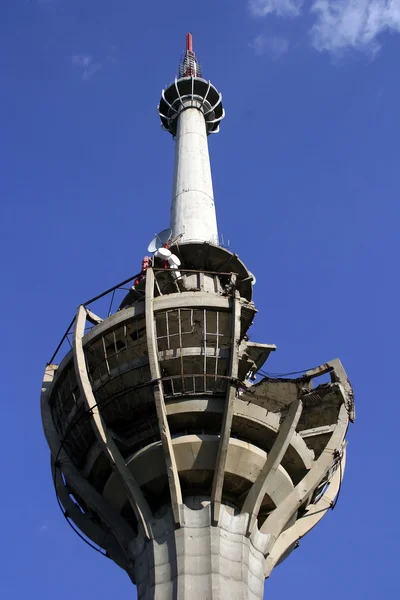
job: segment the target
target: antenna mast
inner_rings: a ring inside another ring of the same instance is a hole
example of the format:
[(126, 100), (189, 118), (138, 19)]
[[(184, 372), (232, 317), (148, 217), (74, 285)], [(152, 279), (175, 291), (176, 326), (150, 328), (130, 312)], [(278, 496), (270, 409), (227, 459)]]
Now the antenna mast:
[(179, 66), (179, 76), (167, 89), (163, 90), (159, 108), (159, 113), (163, 126), (176, 138), (175, 161), (170, 224), (173, 239), (179, 236), (181, 243), (206, 242), (218, 245), (219, 241), (207, 137), (211, 133), (218, 132), (220, 122), (224, 116), (221, 95), (212, 84), (201, 77), (201, 68), (193, 48), (193, 35), (189, 32), (186, 36), (186, 49)]

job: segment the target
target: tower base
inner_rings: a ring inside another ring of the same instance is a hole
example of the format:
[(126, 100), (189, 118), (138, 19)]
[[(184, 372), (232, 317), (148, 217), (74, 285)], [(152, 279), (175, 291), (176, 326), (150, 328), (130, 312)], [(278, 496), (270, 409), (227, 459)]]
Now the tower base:
[(148, 540), (140, 536), (134, 541), (135, 571), (138, 600), (259, 600), (263, 599), (265, 554), (270, 536), (257, 531), (250, 537), (246, 537), (248, 515), (234, 515), (234, 510), (226, 506), (222, 506), (218, 526), (213, 525), (211, 505), (209, 501), (190, 497), (181, 508), (182, 526), (177, 529), (174, 523), (171, 510), (167, 507), (161, 510), (153, 525), (154, 539)]

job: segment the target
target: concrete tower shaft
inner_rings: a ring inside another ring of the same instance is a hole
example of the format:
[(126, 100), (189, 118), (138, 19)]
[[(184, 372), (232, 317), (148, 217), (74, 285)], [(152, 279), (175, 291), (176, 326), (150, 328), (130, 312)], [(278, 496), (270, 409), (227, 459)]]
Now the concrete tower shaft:
[(164, 91), (158, 108), (162, 124), (176, 139), (175, 162), (170, 223), (173, 238), (180, 236), (180, 242), (208, 242), (218, 246), (218, 234), (207, 135), (218, 131), (219, 123), (224, 116), (221, 94), (208, 82), (200, 77), (201, 70), (192, 46), (192, 36), (188, 33), (186, 51), (179, 68), (179, 78)]
[(218, 245), (218, 232), (209, 154), (205, 121), (202, 112), (196, 108), (187, 107), (180, 112), (177, 124), (175, 154), (175, 163), (170, 221), (170, 227), (174, 238), (181, 234), (181, 242), (208, 242)]

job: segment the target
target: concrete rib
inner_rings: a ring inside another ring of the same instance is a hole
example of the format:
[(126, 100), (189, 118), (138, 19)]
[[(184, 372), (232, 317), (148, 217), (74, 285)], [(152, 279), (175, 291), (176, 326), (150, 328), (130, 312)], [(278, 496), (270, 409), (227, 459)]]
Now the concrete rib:
[(248, 528), (248, 532), (251, 533), (256, 524), (259, 511), (264, 497), (267, 492), (269, 483), (273, 478), (291, 441), (293, 435), (301, 415), (303, 406), (300, 398), (292, 403), (284, 420), (279, 429), (277, 437), (267, 458), (265, 466), (250, 490), (247, 496), (242, 509), (242, 513), (249, 513), (250, 516)]
[(57, 367), (56, 365), (47, 365), (42, 386), (41, 401), (41, 410), (44, 432), (51, 451), (52, 457), (57, 460), (56, 466), (64, 475), (66, 479), (76, 491), (78, 495), (84, 498), (87, 506), (98, 514), (104, 524), (112, 531), (120, 546), (129, 564), (127, 571), (130, 577), (134, 577), (131, 567), (131, 558), (128, 547), (130, 541), (134, 536), (134, 532), (126, 521), (117, 513), (112, 508), (109, 504), (80, 473), (73, 463), (64, 449), (63, 444), (56, 430), (54, 425), (48, 400), (54, 378), (54, 374)]
[(151, 521), (152, 515), (148, 504), (143, 495), (141, 490), (132, 474), (126, 465), (125, 461), (119, 451), (102, 418), (95, 398), (91, 386), (87, 370), (82, 340), (84, 334), (86, 319), (86, 309), (81, 305), (78, 309), (75, 322), (74, 339), (74, 360), (75, 370), (78, 386), (84, 402), (91, 415), (91, 423), (97, 439), (104, 452), (108, 457), (111, 464), (112, 468), (117, 470), (124, 484), (132, 508), (138, 521), (142, 526), (146, 536), (151, 538)]
[(294, 544), (311, 530), (325, 515), (327, 511), (331, 508), (340, 488), (341, 483), (344, 475), (346, 459), (346, 450), (344, 447), (341, 459), (341, 465), (336, 469), (328, 488), (319, 501), (314, 504), (310, 504), (307, 508), (304, 515), (289, 528), (281, 533), (267, 558), (265, 565), (265, 576), (269, 577), (273, 569), (292, 545)]
[(241, 323), (241, 312), (240, 297), (237, 291), (233, 300), (232, 313), (231, 358), (230, 357), (229, 375), (231, 379), (229, 383), (226, 398), (218, 452), (212, 488), (211, 497), (214, 512), (213, 517), (214, 523), (218, 523), (221, 503), (226, 461), (232, 424), (234, 409), (234, 404), (237, 393), (237, 384), (236, 380), (238, 373), (238, 367), (239, 363), (238, 352), (240, 339)]
[(145, 301), (146, 329), (148, 356), (151, 376), (154, 383), (153, 392), (158, 421), (159, 430), (163, 448), (170, 491), (172, 512), (176, 523), (179, 523), (179, 508), (182, 504), (182, 496), (179, 478), (171, 438), (164, 399), (158, 355), (155, 326), (153, 299), (154, 301), (154, 271), (150, 267), (146, 272), (146, 292)]
[(308, 473), (297, 485), (292, 492), (271, 514), (266, 520), (261, 528), (261, 533), (270, 533), (274, 542), (278, 538), (288, 521), (304, 502), (314, 491), (328, 471), (332, 463), (335, 453), (338, 452), (342, 444), (346, 433), (349, 420), (346, 406), (342, 403), (339, 413), (335, 429), (330, 438), (325, 448)]

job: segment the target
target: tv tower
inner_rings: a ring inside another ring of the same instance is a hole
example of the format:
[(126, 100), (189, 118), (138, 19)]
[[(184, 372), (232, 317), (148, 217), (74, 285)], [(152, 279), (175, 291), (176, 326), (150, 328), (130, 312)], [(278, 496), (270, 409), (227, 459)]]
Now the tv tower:
[[(251, 297), (255, 278), (235, 253), (219, 245), (207, 136), (217, 132), (224, 115), (221, 93), (203, 76), (188, 33), (186, 49), (176, 80), (162, 93), (158, 109), (163, 127), (176, 139), (170, 228), (154, 236), (139, 273), (81, 305), (46, 368), (42, 389), (42, 420), (51, 455), (51, 469), (58, 501), (66, 519), (84, 540), (124, 569), (136, 585), (139, 600), (255, 600), (263, 598), (264, 582), (277, 564), (281, 563), (336, 502), (345, 468), (347, 427), (354, 418), (353, 390), (338, 358), (295, 376), (270, 377), (261, 369), (276, 345), (255, 342), (247, 334), (257, 311)], [(122, 301), (113, 308), (118, 293)]]

